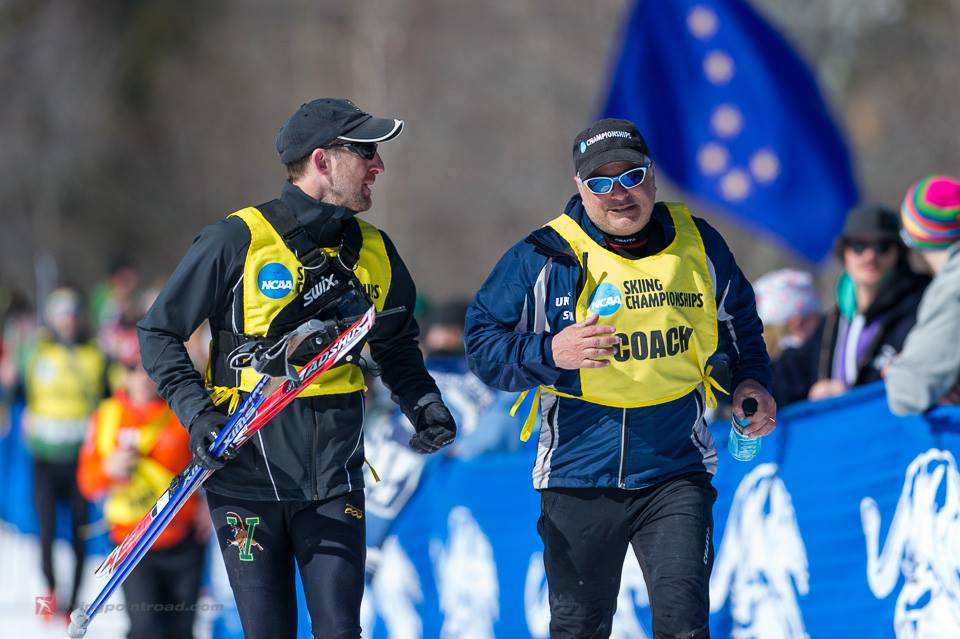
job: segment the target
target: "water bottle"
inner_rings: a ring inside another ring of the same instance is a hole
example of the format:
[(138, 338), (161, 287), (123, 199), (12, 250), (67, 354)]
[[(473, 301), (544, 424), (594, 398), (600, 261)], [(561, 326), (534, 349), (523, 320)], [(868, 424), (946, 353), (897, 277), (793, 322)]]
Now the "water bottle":
[(749, 437), (743, 434), (742, 428), (750, 425), (749, 417), (755, 413), (758, 407), (757, 400), (748, 397), (742, 404), (745, 417), (741, 422), (734, 414), (731, 421), (731, 428), (728, 443), (728, 449), (732, 457), (740, 461), (750, 461), (758, 455), (761, 445), (761, 437)]

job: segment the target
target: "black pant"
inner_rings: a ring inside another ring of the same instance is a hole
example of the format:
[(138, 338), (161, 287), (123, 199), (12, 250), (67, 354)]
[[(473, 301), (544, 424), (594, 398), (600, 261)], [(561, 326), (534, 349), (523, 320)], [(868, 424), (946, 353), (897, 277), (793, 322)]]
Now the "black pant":
[(350, 493), (322, 501), (248, 501), (207, 492), (208, 502), (246, 638), (295, 639), (297, 630), (297, 606), (294, 575), (294, 561), (299, 569), (315, 638), (350, 639), (360, 637), (360, 609), (364, 584), (365, 542), (364, 495), (361, 489)]
[(712, 539), (713, 526), (712, 509), (717, 494), (708, 473), (694, 473), (671, 479), (660, 484), (640, 490), (598, 489), (546, 489), (541, 492), (541, 514), (537, 527), (544, 544), (544, 562), (548, 583), (551, 614), (550, 633), (552, 638), (609, 638), (627, 546), (632, 545), (643, 573), (651, 604), (654, 638), (700, 639), (709, 637), (709, 580), (714, 558)]
[(199, 593), (205, 558), (205, 546), (189, 535), (183, 540), (169, 548), (148, 552), (123, 583), (127, 614), (130, 620), (128, 639), (190, 639), (193, 635), (195, 608)]
[(77, 481), (77, 462), (51, 462), (35, 459), (33, 469), (33, 482), (35, 506), (39, 522), (42, 570), (49, 590), (52, 594), (56, 589), (52, 554), (55, 535), (56, 507), (58, 501), (66, 501), (69, 505), (71, 516), (71, 537), (75, 560), (74, 577), (66, 610), (71, 611), (75, 607), (83, 573), (85, 553), (85, 539), (79, 529), (87, 523), (88, 511), (88, 503), (80, 493)]

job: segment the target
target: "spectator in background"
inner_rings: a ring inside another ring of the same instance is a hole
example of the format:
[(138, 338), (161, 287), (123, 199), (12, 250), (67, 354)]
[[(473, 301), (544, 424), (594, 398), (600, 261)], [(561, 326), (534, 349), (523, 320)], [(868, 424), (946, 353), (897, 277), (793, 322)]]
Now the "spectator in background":
[[(174, 476), (190, 462), (189, 436), (167, 404), (159, 396), (156, 383), (149, 378), (140, 363), (135, 328), (130, 326), (123, 338), (125, 358), (120, 362), (127, 370), (123, 387), (101, 403), (93, 417), (79, 458), (78, 479), (81, 491), (89, 500), (105, 499), (104, 515), (111, 527), (110, 538), (115, 545), (121, 542), (169, 485)], [(213, 526), (199, 495), (195, 494), (185, 504), (123, 584), (130, 625), (129, 638), (165, 637), (176, 639), (192, 637), (195, 611), (204, 563), (205, 545)], [(173, 605), (174, 611), (153, 610), (141, 604)]]
[(139, 348), (136, 342), (131, 342), (129, 338), (130, 331), (136, 331), (136, 323), (131, 319), (123, 318), (111, 326), (110, 349), (104, 351), (107, 361), (107, 377), (109, 389), (119, 389), (125, 386), (126, 380), (130, 369), (129, 362), (139, 358)]
[(22, 372), (25, 368), (29, 347), (34, 341), (37, 328), (35, 311), (25, 296), (17, 292), (10, 294), (9, 301), (3, 314), (2, 335), (2, 348), (0, 348), (0, 401), (4, 415), (0, 417), (0, 436), (6, 432), (7, 422), (7, 413), (10, 404), (17, 399), (22, 399)]
[[(438, 458), (421, 455), (409, 447), (408, 442), (414, 434), (414, 428), (397, 407), (389, 403), (390, 411), (375, 410), (368, 414), (365, 423), (365, 450), (369, 463), (366, 480), (367, 536), (367, 579), (368, 583), (378, 567), (380, 549), (396, 518), (415, 492), (427, 464)], [(425, 312), (422, 345), (425, 352), (424, 361), (428, 371), (435, 380), (445, 402), (458, 424), (461, 437), (471, 440), (487, 426), (483, 417), (494, 401), (496, 394), (469, 371), (464, 353), (463, 337), (467, 302), (453, 301), (431, 307)], [(503, 438), (486, 435), (479, 440), (467, 442), (471, 456), (499, 448)], [(462, 440), (458, 440), (451, 448), (450, 455), (456, 456)], [(383, 473), (378, 477), (374, 475), (371, 467)], [(383, 385), (372, 386), (382, 393)], [(384, 406), (374, 398), (371, 403)]]
[(775, 361), (784, 349), (801, 347), (815, 333), (823, 318), (822, 307), (810, 273), (789, 269), (782, 269), (765, 274), (754, 283), (758, 314), (764, 326), (764, 338), (770, 358)]
[(77, 459), (89, 418), (105, 392), (106, 362), (101, 350), (88, 339), (81, 296), (73, 288), (58, 288), (46, 300), (43, 315), (47, 327), (39, 333), (28, 357), (25, 370), (26, 407), (24, 430), (27, 446), (34, 460), (34, 495), (39, 522), (42, 568), (54, 611), (57, 607), (52, 551), (54, 538), (56, 505), (59, 500), (68, 502), (71, 513), (71, 534), (75, 560), (74, 579), (66, 612), (75, 607), (82, 575), (85, 543), (79, 529), (86, 524), (88, 505), (77, 486)]
[(960, 388), (957, 381), (960, 376), (960, 180), (945, 176), (927, 176), (910, 187), (902, 205), (903, 237), (908, 246), (916, 250), (935, 275), (933, 281), (924, 294), (917, 313), (917, 322), (907, 337), (903, 350), (886, 372), (887, 397), (891, 411), (899, 415), (921, 413), (937, 403), (960, 403)]
[(836, 251), (844, 267), (836, 288), (836, 308), (829, 312), (814, 336), (803, 347), (785, 350), (774, 367), (774, 392), (780, 406), (805, 399), (818, 400), (840, 395), (850, 388), (879, 380), (883, 369), (901, 349), (907, 334), (914, 324), (920, 297), (930, 278), (914, 273), (909, 267), (907, 249), (900, 239), (900, 226), (897, 214), (883, 205), (862, 205), (849, 213)]
[(446, 402), (458, 419), (459, 431), (458, 438), (451, 447), (449, 456), (464, 459), (471, 459), (485, 453), (515, 451), (519, 446), (519, 420), (510, 418), (509, 411), (515, 398), (512, 394), (499, 392), (485, 385), (469, 370), (464, 349), (464, 324), (468, 305), (467, 301), (452, 301), (430, 310), (424, 317), (426, 329), (423, 341), (427, 368), (436, 380)]
[(118, 321), (132, 309), (136, 304), (134, 296), (138, 281), (137, 272), (131, 260), (125, 256), (115, 256), (109, 265), (106, 278), (95, 286), (90, 297), (90, 316), (96, 332)]
[(124, 337), (128, 326), (141, 318), (145, 309), (141, 307), (136, 294), (138, 275), (131, 261), (125, 257), (116, 257), (109, 267), (107, 278), (95, 286), (91, 294), (91, 310), (90, 315), (100, 347), (111, 361), (117, 361), (123, 358), (124, 354), (118, 351), (123, 348)]

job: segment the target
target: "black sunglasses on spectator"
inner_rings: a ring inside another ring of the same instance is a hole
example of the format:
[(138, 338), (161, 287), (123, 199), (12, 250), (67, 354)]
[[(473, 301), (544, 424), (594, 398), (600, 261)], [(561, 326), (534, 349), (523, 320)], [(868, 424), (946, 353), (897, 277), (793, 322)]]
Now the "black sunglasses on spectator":
[(363, 159), (368, 161), (373, 159), (377, 152), (379, 146), (375, 143), (338, 143), (329, 145), (324, 148), (344, 148), (354, 153)]
[(868, 241), (866, 240), (852, 240), (850, 239), (844, 240), (844, 245), (852, 250), (856, 254), (863, 254), (867, 249), (872, 248), (876, 254), (882, 254), (888, 252), (897, 244), (896, 240), (885, 238)]

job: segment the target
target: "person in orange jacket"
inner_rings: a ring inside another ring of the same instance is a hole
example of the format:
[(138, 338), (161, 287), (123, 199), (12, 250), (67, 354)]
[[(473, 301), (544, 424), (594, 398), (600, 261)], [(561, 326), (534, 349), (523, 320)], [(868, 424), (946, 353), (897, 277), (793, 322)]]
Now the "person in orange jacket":
[[(78, 479), (81, 492), (89, 499), (104, 499), (104, 517), (110, 525), (110, 539), (118, 545), (151, 507), (173, 479), (191, 460), (188, 434), (169, 407), (158, 395), (156, 384), (148, 377), (140, 362), (138, 349), (133, 348), (130, 357), (123, 363), (127, 371), (121, 388), (110, 398), (102, 402), (93, 417), (79, 458)], [(130, 625), (129, 638), (161, 637), (192, 638), (196, 605), (204, 563), (206, 542), (211, 529), (208, 515), (198, 495), (194, 495), (182, 508), (123, 584)]]

